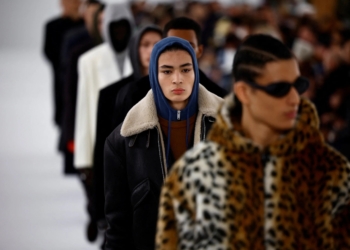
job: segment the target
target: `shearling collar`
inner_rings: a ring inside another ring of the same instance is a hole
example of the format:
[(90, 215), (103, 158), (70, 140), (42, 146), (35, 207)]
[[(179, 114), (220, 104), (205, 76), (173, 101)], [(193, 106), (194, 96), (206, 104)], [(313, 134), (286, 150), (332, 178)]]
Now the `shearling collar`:
[[(121, 135), (125, 137), (131, 136), (153, 128), (158, 125), (158, 117), (152, 90), (150, 90), (145, 97), (130, 110), (127, 115), (122, 125), (121, 130)], [(215, 117), (217, 113), (219, 107), (222, 102), (222, 99), (214, 94), (213, 94), (200, 84), (199, 86), (198, 107), (199, 105), (198, 115), (203, 115)]]
[[(295, 127), (281, 136), (280, 138), (266, 149), (263, 151), (278, 155), (288, 154), (303, 150), (307, 144), (313, 142), (318, 142), (323, 143), (324, 139), (319, 131), (319, 120), (315, 106), (308, 100), (302, 97), (299, 108), (297, 121)], [(232, 149), (235, 151), (243, 151), (249, 153), (256, 153), (264, 150), (259, 148), (255, 143), (245, 136), (240, 124), (240, 118), (233, 116), (233, 110), (237, 107), (233, 93), (226, 97), (222, 106), (220, 107), (219, 112), (216, 117), (216, 121), (213, 125), (208, 135), (208, 139), (224, 146)]]

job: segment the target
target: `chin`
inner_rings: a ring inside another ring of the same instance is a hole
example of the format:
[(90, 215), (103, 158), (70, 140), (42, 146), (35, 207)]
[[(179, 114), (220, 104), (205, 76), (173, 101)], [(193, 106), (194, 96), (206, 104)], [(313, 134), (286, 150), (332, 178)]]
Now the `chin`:
[(296, 123), (296, 122), (294, 119), (293, 121), (287, 122), (283, 124), (282, 123), (279, 127), (279, 130), (284, 131), (290, 130), (294, 128)]

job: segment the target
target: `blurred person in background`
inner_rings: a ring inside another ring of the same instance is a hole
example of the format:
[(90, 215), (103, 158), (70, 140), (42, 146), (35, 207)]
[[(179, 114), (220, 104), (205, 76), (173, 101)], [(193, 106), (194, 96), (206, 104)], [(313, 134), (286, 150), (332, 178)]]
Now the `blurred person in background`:
[[(198, 1), (189, 1), (185, 8), (185, 17), (189, 18), (193, 20), (197, 23), (202, 27), (209, 13), (208, 10), (207, 5)], [(201, 39), (202, 41), (202, 37), (201, 35)]]
[(135, 24), (137, 27), (141, 27), (147, 25), (153, 24), (154, 22), (152, 18), (152, 16), (149, 10), (152, 7), (145, 3), (147, 2), (142, 0), (140, 1), (132, 1), (131, 4), (131, 10), (135, 20)]
[(76, 171), (73, 165), (73, 149), (74, 147), (72, 139), (66, 138), (71, 136), (66, 134), (72, 125), (75, 123), (71, 116), (71, 111), (73, 108), (75, 113), (75, 107), (69, 99), (70, 93), (67, 92), (73, 88), (68, 87), (67, 76), (69, 69), (68, 67), (76, 67), (78, 66), (71, 63), (71, 52), (77, 48), (90, 44), (89, 48), (91, 48), (95, 45), (92, 37), (95, 36), (93, 30), (93, 18), (95, 13), (101, 5), (100, 2), (93, 0), (89, 0), (82, 3), (81, 12), (85, 25), (70, 30), (64, 35), (61, 52), (60, 69), (60, 87), (62, 91), (61, 97), (62, 109), (60, 144), (60, 149), (64, 156), (64, 174), (75, 174)]
[(205, 48), (208, 46), (212, 45), (213, 41), (212, 40), (214, 29), (216, 23), (223, 15), (223, 11), (220, 4), (216, 1), (212, 2), (207, 3), (207, 15), (204, 21), (203, 22), (202, 30), (203, 30), (201, 39), (202, 43)]
[(79, 78), (78, 85), (78, 90), (74, 139), (75, 147), (74, 166), (79, 169), (91, 169), (93, 162), (93, 150), (95, 142), (96, 122), (99, 90), (125, 77), (130, 76), (133, 72), (131, 61), (128, 52), (128, 44), (134, 29), (133, 17), (127, 4), (108, 4), (104, 12), (103, 25), (103, 35), (105, 42), (83, 54), (79, 59), (78, 68), (78, 74)]
[[(75, 173), (76, 170), (73, 164), (74, 154), (74, 135), (75, 119), (77, 95), (78, 81), (78, 60), (81, 55), (99, 44), (95, 38), (100, 36), (100, 31), (94, 29), (95, 23), (98, 20), (94, 18), (97, 13), (102, 13), (104, 6), (103, 4), (93, 1), (87, 3), (84, 15), (86, 29), (77, 34), (82, 36), (66, 36), (67, 44), (70, 44), (67, 49), (65, 70), (62, 73), (64, 106), (62, 124), (62, 135), (61, 142), (64, 148), (65, 156), (65, 169), (70, 168), (74, 168)], [(86, 233), (87, 239), (91, 242), (96, 240), (98, 233), (96, 220), (94, 214), (95, 209), (92, 201), (93, 187), (91, 182), (92, 176), (88, 175), (88, 173), (82, 173), (78, 171), (80, 180), (83, 186), (85, 192), (88, 216), (89, 216), (89, 222), (87, 225)], [(83, 33), (87, 31), (87, 36)]]
[(328, 142), (343, 153), (350, 159), (349, 150), (350, 146), (349, 133), (349, 117), (350, 81), (350, 64), (349, 55), (350, 39), (345, 37), (339, 52), (337, 48), (335, 50), (330, 49), (327, 54), (324, 60), (325, 74), (323, 85), (318, 90), (315, 101), (320, 114), (321, 126), (325, 137)]
[(199, 72), (195, 50), (189, 42), (174, 36), (161, 39), (153, 48), (149, 65), (149, 76), (151, 89), (144, 98), (129, 111), (125, 119), (108, 137), (105, 144), (105, 194), (106, 204), (105, 209), (108, 226), (106, 233), (106, 250), (119, 249), (154, 249), (154, 244), (160, 189), (171, 166), (186, 150), (205, 138), (211, 124), (216, 119), (212, 116), (221, 103), (222, 99), (210, 92), (199, 83)]
[(336, 131), (340, 130), (345, 125), (346, 117), (345, 101), (348, 97), (350, 77), (350, 65), (347, 61), (347, 55), (346, 50), (349, 39), (345, 33), (340, 51), (328, 49), (324, 54), (322, 63), (324, 70), (324, 76), (322, 84), (318, 89), (316, 96), (315, 103), (318, 109), (320, 115), (322, 128), (324, 129), (327, 141), (332, 143), (335, 138)]
[(77, 93), (78, 77), (77, 67), (78, 63), (78, 59), (81, 55), (99, 44), (95, 38), (100, 36), (97, 30), (94, 29), (95, 23), (94, 16), (102, 11), (103, 5), (95, 1), (85, 3), (87, 4), (85, 14), (84, 12), (85, 27), (81, 29), (79, 33), (68, 33), (65, 38), (66, 44), (67, 45), (66, 49), (62, 54), (62, 63), (61, 72), (63, 87), (63, 107), (64, 105), (62, 122), (61, 145), (63, 151), (65, 155), (65, 172), (70, 171), (76, 173), (73, 163), (74, 153), (74, 129)]
[(282, 42), (268, 35), (251, 35), (246, 38), (237, 50), (233, 64), (234, 81), (232, 94), (226, 97), (206, 140), (190, 150), (174, 165), (162, 189), (158, 219), (156, 242), (156, 249), (282, 249), (350, 249), (350, 226), (350, 164), (346, 158), (327, 144), (319, 130), (319, 121), (315, 107), (308, 99), (299, 97), (309, 86), (308, 80), (300, 75), (298, 64), (293, 54)]
[(216, 57), (222, 73), (222, 78), (219, 83), (220, 86), (225, 89), (228, 93), (231, 92), (232, 84), (232, 64), (234, 57), (235, 54), (238, 47), (241, 42), (237, 37), (236, 35), (232, 33), (228, 33), (226, 36), (225, 42), (224, 46), (220, 49), (218, 49)]
[(128, 5), (124, 4), (108, 4), (104, 10), (102, 28), (102, 32), (105, 42), (89, 50), (80, 56), (78, 62), (78, 79), (75, 120), (74, 137), (74, 166), (79, 172), (87, 193), (90, 220), (88, 224), (88, 238), (92, 241), (96, 239), (95, 235), (97, 224), (95, 204), (92, 200), (93, 196), (93, 153), (95, 142), (98, 96), (101, 89), (115, 82), (132, 74), (133, 70), (128, 53), (128, 44), (134, 28), (134, 22)]
[(175, 18), (174, 9), (173, 5), (171, 4), (164, 3), (160, 3), (155, 6), (151, 13), (154, 24), (160, 26), (158, 27), (164, 28), (165, 24), (167, 23), (174, 18)]
[(60, 66), (62, 45), (64, 36), (66, 32), (74, 28), (83, 26), (85, 21), (81, 18), (80, 9), (82, 2), (81, 0), (61, 0), (60, 2), (62, 10), (60, 16), (51, 20), (45, 25), (44, 42), (44, 53), (46, 57), (49, 61), (52, 67), (53, 83), (54, 111), (54, 121), (60, 130), (62, 123), (62, 113), (63, 109), (62, 96), (62, 90), (60, 82)]
[(300, 19), (298, 26), (296, 29), (296, 36), (294, 40), (292, 50), (294, 54), (298, 60), (298, 62), (301, 62), (309, 60), (313, 55), (314, 53), (314, 48), (317, 43), (317, 39), (319, 31), (317, 22), (314, 20), (307, 17), (303, 17), (305, 18)]
[(140, 28), (133, 36), (129, 45), (129, 54), (133, 68), (133, 74), (100, 90), (98, 104), (97, 115), (96, 136), (94, 152), (94, 162), (93, 166), (94, 180), (94, 201), (96, 209), (96, 219), (104, 230), (106, 226), (104, 208), (105, 203), (104, 194), (104, 166), (103, 153), (105, 141), (108, 136), (115, 128), (112, 123), (113, 117), (113, 113), (117, 95), (120, 89), (148, 74), (149, 64), (151, 54), (154, 44), (162, 39), (162, 30), (158, 27), (154, 25), (150, 25)]

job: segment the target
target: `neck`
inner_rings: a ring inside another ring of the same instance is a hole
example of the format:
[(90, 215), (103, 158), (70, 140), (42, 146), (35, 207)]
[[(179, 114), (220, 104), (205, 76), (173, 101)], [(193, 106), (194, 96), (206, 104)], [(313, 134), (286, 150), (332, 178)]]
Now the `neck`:
[(265, 124), (260, 123), (254, 120), (251, 116), (246, 113), (248, 112), (243, 112), (241, 122), (243, 130), (248, 138), (249, 138), (256, 144), (261, 148), (263, 149), (270, 145), (279, 138), (280, 134), (280, 132), (273, 129), (269, 127)]
[(69, 18), (73, 20), (77, 20), (81, 18), (79, 17), (81, 17), (79, 13), (75, 13), (63, 12), (62, 16), (65, 17)]
[(143, 76), (144, 76), (148, 75), (149, 71), (149, 68), (147, 67), (142, 67), (142, 72)]

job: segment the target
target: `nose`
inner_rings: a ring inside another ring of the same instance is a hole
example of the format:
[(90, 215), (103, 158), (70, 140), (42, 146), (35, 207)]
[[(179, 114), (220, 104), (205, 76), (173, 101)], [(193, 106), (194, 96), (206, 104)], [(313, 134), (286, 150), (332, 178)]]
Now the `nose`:
[(289, 92), (287, 96), (287, 100), (288, 104), (292, 105), (293, 106), (298, 106), (300, 102), (300, 95), (294, 87), (292, 87)]
[(175, 71), (173, 75), (173, 83), (175, 84), (179, 84), (183, 82), (182, 79), (180, 72), (176, 71)]

